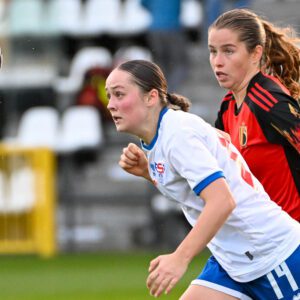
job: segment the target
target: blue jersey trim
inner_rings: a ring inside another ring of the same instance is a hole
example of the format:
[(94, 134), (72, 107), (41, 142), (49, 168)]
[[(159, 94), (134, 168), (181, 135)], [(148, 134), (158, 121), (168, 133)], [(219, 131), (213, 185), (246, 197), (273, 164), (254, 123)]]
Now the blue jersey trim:
[(225, 178), (223, 171), (217, 171), (206, 178), (196, 186), (193, 190), (197, 196), (198, 195), (199, 195), (205, 187), (206, 187), (211, 183), (217, 179), (220, 178), (224, 177)]
[(158, 136), (158, 132), (160, 127), (161, 121), (164, 115), (168, 110), (167, 106), (166, 108), (165, 106), (161, 111), (159, 117), (156, 133), (153, 139), (149, 145), (147, 145), (142, 139), (141, 142), (141, 147), (144, 149), (149, 151), (150, 150), (153, 148), (157, 140)]

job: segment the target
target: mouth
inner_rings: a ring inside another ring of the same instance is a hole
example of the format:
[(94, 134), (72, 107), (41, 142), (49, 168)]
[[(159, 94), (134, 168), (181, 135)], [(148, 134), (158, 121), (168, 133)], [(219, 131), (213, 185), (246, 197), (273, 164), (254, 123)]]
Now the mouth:
[(227, 78), (227, 74), (219, 71), (215, 72), (215, 75), (218, 81), (223, 81)]
[(117, 116), (112, 116), (113, 121), (117, 124), (117, 122), (118, 124), (121, 119), (121, 117)]

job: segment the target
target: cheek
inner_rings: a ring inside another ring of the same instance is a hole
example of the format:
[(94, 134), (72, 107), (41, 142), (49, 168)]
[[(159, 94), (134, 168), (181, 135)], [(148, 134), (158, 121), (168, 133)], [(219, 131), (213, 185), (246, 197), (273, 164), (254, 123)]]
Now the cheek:
[(122, 112), (128, 114), (126, 113), (130, 113), (133, 109), (134, 107), (130, 101), (127, 101), (120, 103), (119, 108)]
[(142, 108), (137, 101), (125, 101), (120, 104), (119, 109), (122, 113), (123, 116), (127, 118), (127, 122), (128, 121), (131, 123), (138, 123), (142, 117), (143, 113), (143, 109)]
[(134, 114), (135, 111), (138, 103), (137, 102), (135, 98), (131, 97), (127, 97), (125, 98), (119, 102), (118, 108), (121, 113), (125, 115), (130, 115)]
[(237, 73), (242, 73), (250, 67), (250, 57), (246, 53), (242, 53), (244, 54), (237, 55), (234, 60), (233, 58), (232, 65), (234, 69)]
[(241, 78), (245, 72), (246, 72), (248, 67), (247, 67), (246, 63), (241, 60), (234, 60), (236, 61), (232, 61), (231, 68), (231, 72), (234, 77)]

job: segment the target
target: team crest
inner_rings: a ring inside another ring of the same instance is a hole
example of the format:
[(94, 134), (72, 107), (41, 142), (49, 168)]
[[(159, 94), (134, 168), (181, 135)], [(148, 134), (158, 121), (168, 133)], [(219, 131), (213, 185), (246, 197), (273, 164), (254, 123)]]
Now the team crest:
[(239, 128), (239, 139), (240, 147), (243, 148), (247, 146), (247, 137), (248, 139), (247, 132), (247, 126), (243, 124)]
[(152, 176), (156, 178), (156, 180), (155, 181), (160, 183), (163, 184), (164, 182), (165, 168), (165, 164), (160, 162), (153, 162), (155, 163), (151, 163), (150, 166), (152, 172)]
[(165, 165), (162, 163), (155, 163), (155, 167), (157, 171), (160, 175), (163, 175), (165, 171)]

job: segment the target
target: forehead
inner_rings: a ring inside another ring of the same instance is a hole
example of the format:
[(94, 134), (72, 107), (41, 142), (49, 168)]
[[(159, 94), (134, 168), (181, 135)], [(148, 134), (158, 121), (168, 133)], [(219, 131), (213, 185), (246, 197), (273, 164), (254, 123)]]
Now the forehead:
[(231, 45), (229, 44), (235, 45), (241, 43), (239, 40), (239, 36), (238, 32), (231, 29), (223, 28), (221, 29), (213, 28), (209, 31), (208, 38), (208, 45), (210, 46), (214, 46)]
[(117, 69), (114, 69), (107, 78), (106, 81), (106, 88), (109, 89), (117, 87), (125, 87), (129, 85), (132, 85), (131, 74), (125, 71)]

